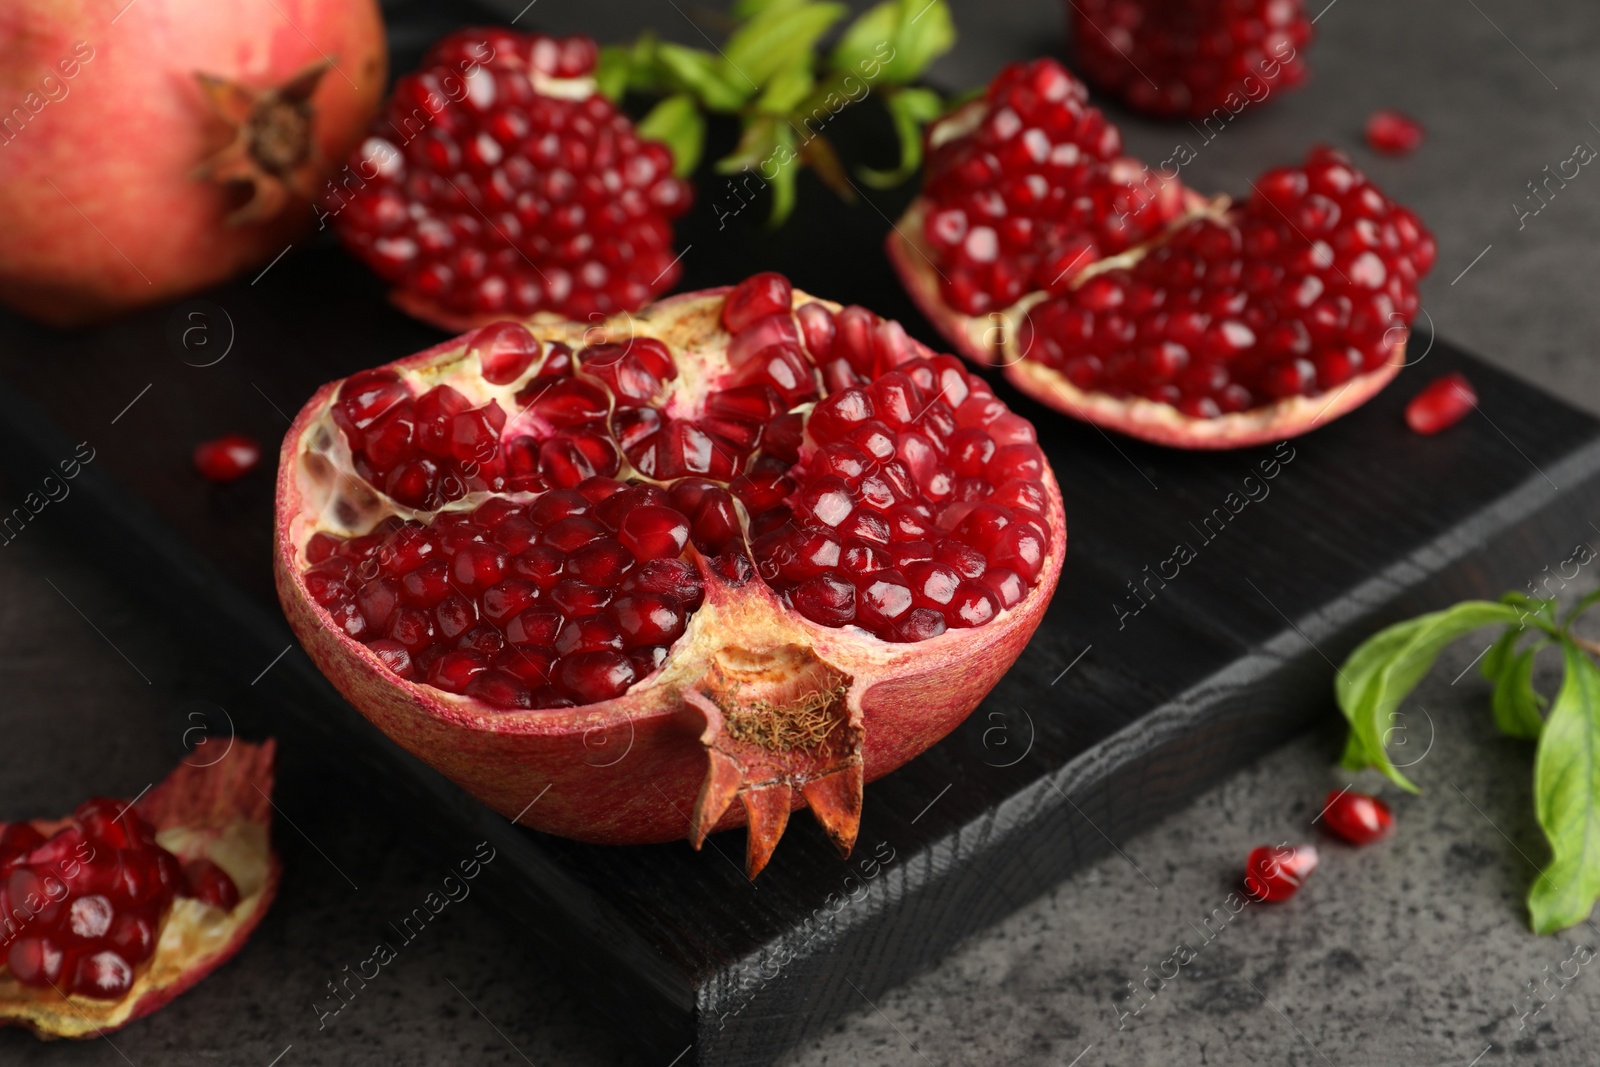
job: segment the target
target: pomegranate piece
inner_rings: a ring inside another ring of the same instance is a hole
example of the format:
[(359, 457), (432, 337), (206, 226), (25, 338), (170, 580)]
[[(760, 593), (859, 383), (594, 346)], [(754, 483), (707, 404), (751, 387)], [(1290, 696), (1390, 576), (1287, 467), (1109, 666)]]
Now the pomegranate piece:
[(1457, 372), (1435, 378), (1406, 405), (1405, 418), (1410, 429), (1419, 434), (1426, 435), (1436, 434), (1458, 423), (1477, 406), (1478, 398), (1474, 388), (1465, 376)]
[[(723, 293), (687, 295), (602, 323), (493, 324), (413, 358), (327, 386), (304, 410), (285, 442), (279, 488), (278, 582), (287, 613), (310, 653), (354, 703), (409, 748), (503, 811), (535, 774), (546, 784), (578, 771), (560, 737), (596, 738), (617, 725), (642, 731), (614, 775), (571, 779), (579, 798), (528, 818), (542, 829), (595, 841), (664, 840), (750, 822), (749, 870), (764, 865), (793, 806), (809, 804), (842, 848), (854, 838), (862, 782), (913, 756), (960, 721), (1022, 648), (1055, 584), (1066, 540), (1058, 488), (1033, 432), (953, 356), (935, 355), (871, 312), (810, 299), (777, 274), (760, 274)], [(868, 763), (862, 751), (862, 715), (879, 706), (910, 721), (894, 748)], [(665, 808), (627, 777), (686, 762), (697, 770), (650, 784), (680, 791)], [(415, 428), (393, 448), (379, 444), (383, 427), (403, 412)], [(925, 687), (915, 699), (890, 695), (910, 679)], [(416, 483), (394, 475), (428, 464)], [(540, 457), (523, 474), (512, 456)], [(455, 746), (506, 758), (463, 757)]]
[[(926, 189), (887, 239), (888, 251), (911, 295), (947, 337), (974, 361), (999, 364), (1016, 387), (1064, 413), (1155, 442), (1189, 448), (1230, 448), (1270, 442), (1305, 432), (1355, 408), (1392, 380), (1419, 305), (1418, 282), (1436, 260), (1436, 242), (1411, 211), (1389, 200), (1341, 152), (1316, 147), (1299, 167), (1276, 167), (1255, 180), (1248, 201), (1205, 205), (1160, 175), (1111, 214), (1084, 214), (1093, 196), (1054, 199), (983, 267), (984, 277), (1005, 277), (1006, 286), (969, 285), (971, 257), (947, 241), (960, 227), (951, 222), (950, 178), (931, 165)], [(991, 151), (986, 131), (1015, 111), (1004, 92), (1020, 74), (1004, 74), (940, 150), (954, 158), (973, 152), (1002, 168), (973, 202), (997, 219), (1006, 211), (1001, 190), (1031, 188), (1042, 194), (1049, 182), (1031, 172), (1037, 164)], [(1166, 202), (1189, 213), (1154, 231), (1127, 223), (1138, 211)], [(954, 454), (963, 471), (981, 470), (986, 462), (963, 440)], [(1038, 272), (1062, 248), (1077, 248), (1073, 263)], [(1107, 245), (1101, 228), (1113, 218), (1125, 243)], [(1120, 253), (1112, 268), (1094, 261), (1105, 250)], [(983, 425), (975, 406), (969, 420)]]
[(1246, 893), (1256, 902), (1281, 902), (1293, 896), (1317, 867), (1319, 859), (1316, 847), (1309, 845), (1263, 847), (1252, 850), (1247, 859), (1244, 883)]
[(941, 297), (961, 314), (977, 316), (1009, 307), (1028, 292), (1056, 289), (1102, 256), (1116, 254), (1153, 236), (1184, 210), (1183, 185), (1151, 174), (1123, 155), (1120, 132), (1088, 103), (1086, 87), (1052, 59), (1007, 65), (990, 85), (985, 96), (931, 127), (920, 229), (941, 276)]
[(1322, 817), (1324, 823), (1331, 832), (1348, 842), (1358, 846), (1370, 844), (1386, 835), (1394, 824), (1391, 808), (1380, 798), (1347, 790), (1329, 792)]
[[(493, 28), (460, 30), (436, 43), (417, 70), (398, 79), (382, 116), (349, 159), (346, 172), (361, 179), (337, 184), (323, 196), (322, 208), (345, 246), (394, 287), (393, 298), (407, 312), (450, 329), (549, 311), (584, 320), (638, 307), (675, 284), (681, 271), (672, 247), (672, 222), (690, 204), (690, 187), (673, 174), (673, 159), (666, 145), (638, 137), (630, 120), (595, 89), (597, 47), (587, 36), (560, 38)], [(514, 373), (517, 356), (494, 354), (485, 366), (486, 380)], [(499, 342), (483, 338), (482, 347), (498, 352)]]
[(208, 480), (218, 483), (226, 483), (238, 480), (255, 469), (261, 458), (261, 446), (255, 439), (241, 434), (229, 434), (200, 444), (193, 452), (193, 461), (198, 471)]
[(1223, 127), (1244, 107), (1265, 102), (1273, 93), (1301, 86), (1308, 77), (1301, 52), (1312, 39), (1312, 23), (1301, 0), (1073, 0), (1067, 5), (1077, 66), (1093, 85), (1117, 96), (1134, 109), (1161, 116), (1201, 118), (1216, 116)]
[(278, 865), (268, 840), (274, 745), (234, 741), (227, 758), (205, 767), (185, 763), (134, 803), (104, 798), (86, 800), (69, 819), (10, 823), (0, 831), (0, 979), (0, 1010), (0, 1025), (23, 1025), (44, 1036), (94, 1037), (155, 1010), (233, 955), (259, 922), (277, 889)]
[(1414, 119), (1400, 112), (1387, 109), (1381, 109), (1372, 113), (1365, 126), (1365, 136), (1370, 147), (1379, 152), (1391, 155), (1403, 155), (1415, 150), (1422, 142), (1424, 135), (1423, 127)]

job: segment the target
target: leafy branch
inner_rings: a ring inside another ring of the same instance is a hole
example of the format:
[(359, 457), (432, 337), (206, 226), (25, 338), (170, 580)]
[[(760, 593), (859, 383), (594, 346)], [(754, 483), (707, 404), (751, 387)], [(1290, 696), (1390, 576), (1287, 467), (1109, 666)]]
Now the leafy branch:
[[(1552, 857), (1529, 891), (1528, 902), (1532, 926), (1537, 933), (1552, 933), (1586, 920), (1600, 894), (1600, 670), (1593, 657), (1600, 653), (1600, 644), (1572, 632), (1573, 623), (1600, 598), (1600, 591), (1588, 595), (1563, 616), (1558, 616), (1556, 602), (1513, 592), (1496, 601), (1468, 601), (1388, 627), (1361, 644), (1346, 661), (1335, 682), (1337, 700), (1352, 729), (1341, 762), (1349, 770), (1375, 767), (1402, 789), (1418, 790), (1391, 762), (1384, 747), (1385, 717), (1420, 683), (1446, 645), (1484, 626), (1499, 625), (1506, 627), (1483, 656), (1480, 671), (1492, 684), (1491, 710), (1496, 727), (1506, 736), (1535, 741), (1534, 796), (1536, 817), (1549, 843)], [(1552, 703), (1531, 684), (1536, 653), (1553, 645), (1561, 650), (1564, 679)]]
[(665, 142), (673, 153), (677, 174), (686, 177), (694, 171), (704, 150), (707, 114), (736, 116), (741, 126), (741, 141), (715, 165), (722, 174), (753, 170), (772, 188), (771, 225), (780, 225), (792, 211), (799, 168), (809, 166), (841, 199), (854, 200), (856, 190), (824, 128), (838, 113), (874, 94), (879, 95), (896, 131), (900, 152), (898, 166), (886, 172), (862, 168), (857, 176), (872, 187), (887, 188), (905, 181), (921, 164), (923, 127), (945, 111), (945, 102), (933, 91), (914, 84), (936, 58), (951, 49), (955, 35), (947, 0), (884, 0), (846, 25), (826, 52), (818, 46), (848, 12), (844, 4), (806, 0), (737, 0), (731, 14), (741, 21), (722, 45), (706, 51), (659, 40), (648, 32), (631, 44), (603, 47), (597, 76), (601, 92), (615, 101), (630, 93), (660, 98), (638, 124), (640, 135)]

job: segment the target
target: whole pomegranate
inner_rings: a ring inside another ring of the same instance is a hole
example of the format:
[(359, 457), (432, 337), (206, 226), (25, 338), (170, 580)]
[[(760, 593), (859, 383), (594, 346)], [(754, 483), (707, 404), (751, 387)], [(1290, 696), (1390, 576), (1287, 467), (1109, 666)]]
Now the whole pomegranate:
[(234, 740), (224, 757), (208, 765), (184, 763), (135, 802), (97, 798), (82, 803), (70, 818), (0, 823), (0, 1025), (20, 1025), (46, 1037), (94, 1038), (158, 1009), (233, 956), (263, 918), (279, 886), (280, 867), (269, 840), (274, 746)]
[(681, 271), (672, 246), (672, 220), (689, 207), (690, 187), (673, 174), (673, 158), (666, 145), (638, 138), (628, 117), (597, 91), (594, 76), (598, 50), (588, 37), (557, 38), (486, 27), (461, 31), (436, 43), (418, 70), (399, 79), (383, 114), (324, 199), (323, 209), (344, 244), (393, 286), (394, 302), (413, 315), (453, 330), (543, 312), (584, 321), (639, 307), (674, 285)]
[(1075, 64), (1090, 82), (1142, 112), (1165, 116), (1215, 119), (1224, 125), (1248, 106), (1266, 101), (1273, 92), (1299, 87), (1308, 77), (1302, 52), (1311, 40), (1313, 25), (1301, 0), (1068, 0)]
[(197, 290), (277, 255), (315, 222), (311, 202), (372, 120), (386, 80), (386, 45), (374, 0), (137, 0), (17, 0), (0, 10), (0, 198), (0, 301), (48, 322), (70, 325)]
[(1418, 281), (1434, 264), (1436, 243), (1411, 211), (1389, 200), (1341, 152), (1316, 147), (1299, 167), (1277, 167), (1253, 181), (1251, 198), (1235, 206), (1224, 196), (1208, 204), (1167, 172), (1118, 158), (1119, 138), (1084, 101), (1083, 87), (1051, 60), (1003, 71), (986, 97), (929, 134), (934, 147), (926, 187), (888, 238), (888, 253), (917, 304), (962, 352), (980, 363), (1002, 364), (1015, 386), (1066, 414), (1158, 443), (1194, 448), (1228, 448), (1269, 442), (1311, 430), (1362, 404), (1399, 373), (1410, 325), (1419, 311)]
[(752, 877), (766, 864), (793, 808), (807, 804), (843, 852), (856, 838), (864, 783), (893, 770), (956, 727), (1017, 657), (1039, 622), (1060, 570), (1066, 531), (1058, 487), (1031, 428), (953, 357), (932, 354), (892, 321), (795, 292), (783, 276), (764, 273), (734, 288), (682, 295), (601, 323), (494, 324), (415, 356), (322, 388), (302, 410), (285, 440), (280, 463), (275, 557), (279, 595), (301, 643), (351, 702), (391, 737), (499, 811), (547, 832), (599, 843), (660, 842), (748, 823), (747, 868)]

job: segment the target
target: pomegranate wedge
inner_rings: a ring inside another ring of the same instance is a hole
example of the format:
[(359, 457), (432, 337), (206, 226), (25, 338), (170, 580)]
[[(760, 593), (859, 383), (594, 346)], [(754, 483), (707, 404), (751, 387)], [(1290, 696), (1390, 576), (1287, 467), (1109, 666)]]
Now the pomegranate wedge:
[(92, 1038), (155, 1011), (235, 955), (259, 923), (276, 894), (281, 869), (269, 841), (274, 744), (257, 745), (235, 740), (225, 756), (207, 767), (185, 762), (133, 804), (101, 797), (84, 802), (70, 818), (0, 823), (0, 944), (0, 1025), (20, 1025), (44, 1037)]
[(1050, 60), (1003, 71), (986, 97), (932, 130), (926, 188), (888, 237), (888, 253), (917, 304), (964, 355), (985, 364), (1000, 364), (1015, 386), (1063, 413), (1157, 443), (1189, 448), (1231, 448), (1274, 441), (1311, 430), (1359, 406), (1390, 381), (1403, 363), (1406, 338), (1420, 306), (1416, 283), (1434, 264), (1435, 241), (1410, 211), (1393, 203), (1339, 152), (1314, 148), (1299, 167), (1279, 167), (1257, 178), (1245, 203), (1205, 202), (1166, 172), (1173, 160), (1154, 171), (1119, 157), (1120, 141), (1098, 112), (1085, 106), (1083, 86)]
[(793, 810), (807, 804), (843, 853), (855, 840), (864, 784), (903, 764), (955, 728), (1015, 660), (1039, 622), (1060, 570), (1066, 535), (1059, 489), (1031, 428), (953, 357), (934, 354), (873, 312), (811, 298), (769, 273), (732, 288), (678, 296), (600, 324), (494, 324), (397, 363), (323, 387), (301, 412), (284, 443), (278, 486), (276, 565), (281, 601), (306, 650), (355, 706), (394, 739), (502, 813), (559, 836), (616, 844), (665, 841), (748, 824), (747, 869), (752, 878), (767, 862)]

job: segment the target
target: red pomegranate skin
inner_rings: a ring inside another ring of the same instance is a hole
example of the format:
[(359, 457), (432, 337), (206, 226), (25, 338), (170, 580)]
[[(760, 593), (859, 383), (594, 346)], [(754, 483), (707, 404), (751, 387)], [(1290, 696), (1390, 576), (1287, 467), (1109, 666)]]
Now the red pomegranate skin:
[(269, 260), (315, 223), (309, 202), (292, 197), (272, 219), (233, 227), (223, 221), (242, 199), (240, 191), (195, 176), (195, 169), (234, 138), (209, 106), (194, 75), (199, 72), (260, 89), (278, 85), (326, 55), (334, 60), (311, 98), (320, 187), (322, 178), (336, 170), (376, 112), (384, 87), (387, 62), (382, 23), (375, 0), (136, 0), (16, 0), (0, 6), (0, 247), (0, 301), (47, 322), (70, 325), (187, 294)]
[[(340, 382), (324, 386), (304, 407), (287, 435), (280, 458), (274, 558), (277, 589), (289, 621), (311, 658), (347, 699), (388, 736), (502, 814), (537, 830), (596, 844), (661, 843), (688, 837), (697, 796), (707, 778), (707, 750), (699, 738), (704, 720), (683, 702), (682, 691), (696, 682), (709, 662), (674, 654), (668, 666), (615, 699), (575, 707), (514, 712), (496, 711), (392, 675), (372, 650), (325, 622), (307, 591), (292, 519), (303, 509), (296, 471), (300, 438), (334, 399)], [(757, 582), (741, 587), (736, 609), (719, 615), (716, 575), (701, 564), (707, 599), (694, 615), (685, 641), (692, 641), (698, 627), (715, 629), (719, 643), (735, 644), (739, 635), (783, 629), (828, 664), (858, 679), (868, 675), (883, 680), (854, 689), (863, 713), (863, 779), (869, 783), (906, 763), (959, 725), (1020, 655), (1042, 618), (1063, 564), (1066, 525), (1060, 493), (1052, 476), (1047, 482), (1050, 528), (1059, 532), (1026, 599), (980, 630), (955, 629), (915, 644), (894, 644), (806, 621)], [(636, 317), (669, 312), (677, 305), (701, 301), (718, 314), (724, 288), (676, 296), (657, 303)], [(400, 370), (428, 364), (465, 343), (460, 337), (391, 365)], [(746, 825), (745, 806), (731, 803), (713, 829), (720, 831)], [(796, 788), (790, 810), (807, 803)]]

